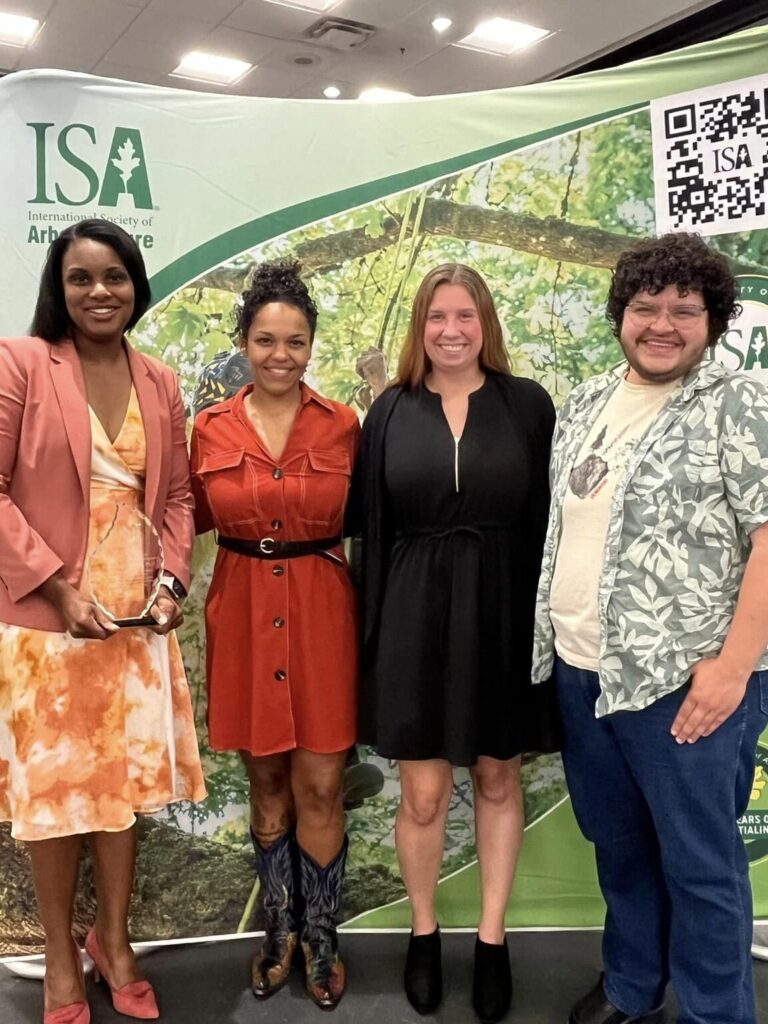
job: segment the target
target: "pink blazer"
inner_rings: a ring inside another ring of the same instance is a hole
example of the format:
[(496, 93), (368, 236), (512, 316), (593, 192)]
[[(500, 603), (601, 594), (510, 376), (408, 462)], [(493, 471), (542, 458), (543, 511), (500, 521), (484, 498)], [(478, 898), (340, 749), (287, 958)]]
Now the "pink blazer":
[[(74, 344), (69, 339), (55, 345), (36, 337), (0, 339), (0, 622), (59, 632), (64, 626), (54, 607), (35, 590), (60, 568), (73, 586), (80, 586), (87, 544), (90, 496), (91, 432), (84, 379)], [(175, 373), (163, 364), (126, 346), (132, 377), (144, 423), (147, 445), (145, 513), (162, 536), (166, 568), (188, 588), (190, 556), (194, 530), (184, 411)]]

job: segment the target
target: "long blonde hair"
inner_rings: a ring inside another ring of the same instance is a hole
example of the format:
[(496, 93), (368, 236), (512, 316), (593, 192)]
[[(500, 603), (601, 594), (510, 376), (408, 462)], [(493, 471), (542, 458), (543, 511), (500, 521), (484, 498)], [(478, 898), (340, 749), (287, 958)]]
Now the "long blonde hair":
[(409, 326), (400, 356), (395, 384), (410, 388), (420, 385), (431, 369), (431, 364), (424, 348), (424, 334), (427, 317), (436, 289), (443, 284), (459, 285), (465, 288), (472, 298), (477, 308), (482, 330), (482, 347), (478, 358), (481, 368), (507, 374), (511, 373), (510, 361), (504, 345), (501, 327), (490, 291), (485, 281), (477, 271), (463, 264), (450, 263), (441, 265), (427, 273), (419, 286), (414, 299)]

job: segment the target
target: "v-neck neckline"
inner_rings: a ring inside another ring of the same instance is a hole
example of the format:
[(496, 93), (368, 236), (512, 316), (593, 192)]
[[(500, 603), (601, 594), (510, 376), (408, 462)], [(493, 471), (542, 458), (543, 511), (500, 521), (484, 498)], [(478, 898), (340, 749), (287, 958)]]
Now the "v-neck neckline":
[(290, 447), (297, 428), (297, 423), (306, 402), (303, 390), (284, 446), (278, 457), (273, 454), (265, 440), (258, 431), (249, 416), (246, 404), (247, 399), (251, 392), (247, 390), (242, 396), (240, 404), (240, 415), (241, 421), (251, 436), (255, 438), (257, 443), (266, 457), (277, 466), (283, 461)]
[(424, 391), (439, 405), (440, 415), (449, 436), (457, 447), (465, 435), (470, 416), (470, 412), (473, 398), (485, 389), (488, 379), (488, 375), (486, 374), (482, 384), (477, 388), (467, 394), (467, 413), (461, 434), (457, 436), (454, 434), (445, 411), (442, 394), (429, 388), (424, 382), (422, 386)]
[(103, 436), (112, 449), (116, 451), (116, 446), (127, 424), (131, 410), (137, 398), (134, 385), (132, 383), (128, 401), (120, 427), (113, 441), (109, 435), (98, 415), (89, 402), (88, 405), (89, 412), (95, 420), (99, 427)]

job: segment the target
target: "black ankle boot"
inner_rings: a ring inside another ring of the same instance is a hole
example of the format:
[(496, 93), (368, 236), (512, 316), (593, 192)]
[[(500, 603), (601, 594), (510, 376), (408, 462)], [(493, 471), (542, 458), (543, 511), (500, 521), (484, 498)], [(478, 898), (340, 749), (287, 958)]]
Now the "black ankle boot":
[(508, 949), (506, 936), (502, 944), (490, 944), (484, 942), (477, 937), (475, 946), (472, 1002), (476, 1015), (483, 1024), (495, 1024), (502, 1019), (509, 1009), (512, 997), (512, 983)]
[(441, 943), (439, 926), (429, 935), (414, 936), (411, 932), (404, 973), (404, 985), (407, 997), (413, 1008), (422, 1015), (434, 1013), (442, 1000), (442, 982)]
[(265, 925), (265, 936), (262, 946), (253, 958), (251, 963), (252, 991), (257, 998), (264, 999), (278, 991), (288, 980), (293, 956), (298, 940), (297, 924), (294, 912), (294, 874), (292, 848), (294, 844), (292, 834), (288, 833), (265, 849), (251, 832), (256, 859), (257, 872), (260, 880), (260, 893)]
[(329, 864), (322, 867), (304, 850), (297, 844), (301, 873), (301, 895), (303, 899), (303, 912), (301, 930), (301, 946), (305, 963), (305, 985), (308, 995), (319, 1008), (326, 1011), (335, 1009), (344, 994), (345, 986), (345, 968), (339, 955), (336, 919), (340, 904), (348, 844), (346, 835), (341, 849)]

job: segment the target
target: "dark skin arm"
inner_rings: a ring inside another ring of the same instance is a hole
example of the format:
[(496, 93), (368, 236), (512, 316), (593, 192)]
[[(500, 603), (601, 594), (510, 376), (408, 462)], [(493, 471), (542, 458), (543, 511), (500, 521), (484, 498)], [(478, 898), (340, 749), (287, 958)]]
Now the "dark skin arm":
[(90, 600), (73, 587), (65, 578), (61, 571), (57, 571), (37, 589), (59, 612), (63, 620), (66, 631), (76, 638), (104, 639), (118, 631), (118, 627)]
[[(37, 589), (59, 612), (64, 622), (65, 628), (74, 638), (105, 639), (119, 630), (112, 620), (89, 598), (72, 586), (59, 570)], [(149, 628), (158, 635), (165, 635), (183, 622), (183, 610), (170, 592), (163, 586), (149, 612), (159, 625)]]

